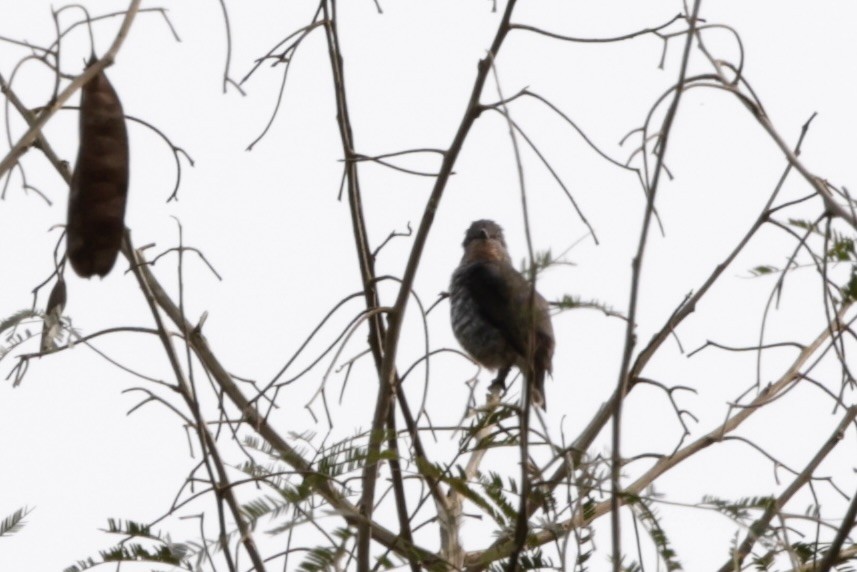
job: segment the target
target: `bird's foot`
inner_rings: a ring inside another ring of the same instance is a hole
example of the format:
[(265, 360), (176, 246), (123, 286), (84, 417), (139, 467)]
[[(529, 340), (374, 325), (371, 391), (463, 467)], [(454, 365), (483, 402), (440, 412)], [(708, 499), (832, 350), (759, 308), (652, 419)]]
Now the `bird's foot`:
[(498, 378), (493, 380), (488, 389), (490, 393), (502, 395), (506, 390), (505, 383), (503, 379)]

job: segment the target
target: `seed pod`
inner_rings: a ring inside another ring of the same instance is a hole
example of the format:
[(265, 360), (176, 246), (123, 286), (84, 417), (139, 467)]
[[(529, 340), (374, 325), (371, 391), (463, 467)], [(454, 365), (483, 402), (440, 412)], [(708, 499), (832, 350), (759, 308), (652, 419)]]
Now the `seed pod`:
[(80, 138), (79, 149), (71, 184), (68, 211), (67, 238), (67, 255), (73, 269), (79, 276), (88, 278), (94, 275), (105, 276), (114, 265), (122, 240), (129, 174), (129, 157), (127, 131), (121, 102), (104, 73), (100, 72), (82, 87), (79, 121)]
[(42, 352), (55, 349), (56, 347), (56, 340), (59, 338), (61, 330), (61, 319), (66, 301), (66, 286), (62, 276), (58, 276), (58, 279), (49, 296), (48, 303), (43, 322), (43, 326), (40, 347)]

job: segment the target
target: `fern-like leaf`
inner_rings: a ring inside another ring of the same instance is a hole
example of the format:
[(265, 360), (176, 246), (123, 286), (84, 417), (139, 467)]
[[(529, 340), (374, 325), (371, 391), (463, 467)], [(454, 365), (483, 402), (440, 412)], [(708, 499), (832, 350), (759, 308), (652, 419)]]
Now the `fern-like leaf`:
[(0, 523), (0, 537), (9, 536), (18, 532), (26, 525), (25, 517), (33, 510), (26, 507), (22, 507), (10, 515), (5, 518)]

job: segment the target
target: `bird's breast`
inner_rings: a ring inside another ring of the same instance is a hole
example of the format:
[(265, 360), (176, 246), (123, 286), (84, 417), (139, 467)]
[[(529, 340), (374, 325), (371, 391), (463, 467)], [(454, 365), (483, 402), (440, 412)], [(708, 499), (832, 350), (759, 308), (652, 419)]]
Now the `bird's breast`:
[(454, 273), (450, 289), (450, 305), (452, 328), (457, 339), (466, 352), (484, 367), (491, 369), (498, 369), (513, 364), (516, 358), (515, 352), (509, 345), (502, 332), (482, 316), (479, 310), (479, 305), (473, 294), (467, 286), (465, 272), (461, 268)]

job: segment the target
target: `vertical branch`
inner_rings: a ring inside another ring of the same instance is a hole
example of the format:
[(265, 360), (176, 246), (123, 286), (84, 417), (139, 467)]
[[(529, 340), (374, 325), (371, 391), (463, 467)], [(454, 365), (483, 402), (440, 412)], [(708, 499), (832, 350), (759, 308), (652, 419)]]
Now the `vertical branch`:
[[(425, 243), (439, 203), (455, 162), (472, 125), (482, 110), (479, 99), (490, 68), (490, 62), (496, 55), (509, 29), (509, 20), (516, 0), (510, 0), (487, 57), (480, 61), (474, 87), (461, 123), (450, 147), (444, 154), (444, 159), (415, 238), (393, 311), (389, 317), (389, 331), (385, 333), (379, 319), (370, 323), (370, 345), (380, 372), (379, 386), (363, 477), (363, 491), (359, 508), (366, 518), (358, 526), (358, 570), (369, 570), (369, 544), (371, 533), (369, 526), (373, 509), (377, 476), (377, 454), (383, 441), (383, 426), (392, 403), (395, 381), (395, 357), (406, 305)], [(346, 160), (346, 180), (358, 254), (368, 305), (377, 306), (377, 292), (374, 288), (374, 271), (363, 216), (353, 141), (345, 95), (344, 74), (336, 25), (335, 0), (324, 0), (322, 4), (326, 19), (326, 33), (336, 92), (338, 122)]]
[[(393, 480), (393, 487), (396, 503), (397, 514), (399, 521), (399, 534), (408, 544), (412, 544), (412, 533), (411, 531), (406, 498), (404, 489), (399, 459), (400, 457), (397, 439), (398, 440), (395, 419), (395, 413), (392, 408), (388, 412), (387, 424), (388, 444), (388, 448), (392, 452), (392, 456), (389, 461), (391, 473)], [(412, 572), (419, 572), (419, 566), (416, 560), (409, 558), (409, 564)]]
[[(638, 355), (630, 371), (630, 379), (636, 378), (669, 335), (679, 325), (695, 310), (697, 304), (744, 249), (754, 235), (770, 217), (772, 206), (792, 168), (791, 162), (787, 164), (777, 184), (761, 212), (751, 227), (729, 254), (699, 287), (693, 289), (694, 293), (677, 307), (666, 323), (652, 338), (648, 344)], [(551, 490), (558, 486), (568, 476), (573, 466), (580, 462), (583, 455), (609, 420), (619, 398), (618, 387), (608, 400), (603, 404), (584, 430), (570, 446), (564, 450), (569, 454), (564, 456), (563, 461), (546, 483)], [(802, 126), (799, 138), (794, 148), (796, 156), (800, 154), (801, 147), (813, 117)], [(528, 508), (530, 516), (538, 509), (539, 505), (533, 502)]]
[(228, 84), (233, 84), (241, 93), (241, 88), (230, 78), (230, 72), (232, 53), (232, 43), (231, 26), (228, 12), (226, 7), (225, 0), (219, 0), (219, 2), (224, 21), (226, 42), (226, 52), (222, 83), (223, 93), (226, 93)]
[(509, 559), (507, 570), (514, 572), (518, 570), (520, 554), (524, 548), (527, 539), (529, 515), (527, 508), (531, 490), (531, 484), (529, 466), (529, 442), (530, 410), (535, 372), (534, 354), (535, 346), (535, 315), (536, 269), (533, 250), (524, 172), (518, 143), (514, 126), (503, 93), (493, 58), (490, 63), (498, 93), (500, 110), (506, 121), (514, 154), (521, 198), (521, 203), (530, 268), (530, 290), (528, 300), (526, 362), (527, 371), (522, 372), (525, 380), (522, 386), (522, 406), (520, 412), (519, 432), (520, 468), (521, 479), (519, 504), (513, 538), (515, 547)]
[[(371, 310), (379, 306), (372, 253), (369, 245), (360, 189), (352, 130), (346, 97), (343, 60), (338, 38), (336, 6), (335, 0), (322, 0), (322, 8), (325, 18), (325, 30), (337, 105), (337, 120), (345, 161), (345, 179), (354, 235), (367, 309)], [(379, 387), (374, 416), (369, 435), (369, 444), (362, 478), (363, 492), (359, 509), (366, 518), (358, 527), (357, 556), (358, 570), (365, 572), (369, 570), (369, 548), (371, 533), (369, 528), (373, 510), (375, 482), (377, 477), (377, 460), (383, 438), (384, 424), (388, 416), (391, 392), (389, 378), (382, 375), (379, 380)], [(376, 368), (381, 369), (385, 331), (380, 315), (373, 315), (369, 322), (369, 342)]]
[[(389, 316), (389, 329), (384, 337), (383, 358), (380, 370), (380, 385), (373, 428), (380, 425), (391, 402), (395, 379), (395, 358), (407, 303), (424, 247), (438, 207), (453, 167), (472, 125), (482, 111), (479, 101), (492, 61), (496, 56), (509, 30), (509, 22), (516, 0), (509, 0), (488, 55), (479, 62), (475, 82), (464, 115), (451, 145), (445, 153), (431, 194), (426, 205), (407, 263), (393, 310)], [(370, 517), (374, 498), (376, 475), (374, 467), (364, 473), (362, 508)], [(368, 532), (360, 529), (358, 543), (361, 550), (368, 551)], [(370, 463), (373, 447), (378, 446), (371, 440), (380, 441), (380, 436), (370, 434)]]
[[(485, 411), (485, 424), (472, 435), (473, 448), (464, 470), (464, 478), (466, 482), (476, 479), (480, 465), (487, 451), (485, 442), (497, 428), (497, 424), (489, 421), (500, 402), (499, 395), (492, 393), (488, 395)], [(459, 537), (460, 520), (463, 510), (463, 502), (461, 493), (454, 488), (450, 488), (447, 498), (449, 520), (455, 524), (455, 528), (446, 531), (447, 537), (442, 537), (442, 544), (447, 554), (451, 555), (453, 548), (457, 548), (461, 553), (456, 555), (456, 559), (449, 558), (459, 569), (463, 569), (465, 556)], [(457, 543), (455, 547), (450, 546), (453, 542)]]
[(628, 389), (631, 358), (636, 339), (635, 327), (638, 297), (643, 255), (645, 251), (649, 229), (654, 210), (655, 199), (664, 166), (664, 160), (671, 130), (684, 87), (690, 52), (700, 6), (702, 0), (696, 0), (688, 22), (688, 30), (679, 75), (679, 79), (670, 106), (667, 111), (659, 134), (656, 152), (656, 163), (652, 179), (647, 188), (647, 203), (636, 254), (632, 262), (632, 274), (631, 289), (622, 363), (617, 384), (617, 398), (613, 409), (611, 471), (611, 514), (612, 564), (614, 572), (619, 572), (621, 568), (621, 532), (619, 515), (621, 488), (620, 478), (621, 468), (621, 425), (623, 400)]
[[(338, 38), (335, 0), (323, 0), (322, 7), (325, 17), (325, 30), (333, 78), (337, 109), (337, 120), (345, 161), (345, 171), (349, 205), (362, 282), (368, 311), (379, 306), (374, 267), (374, 261), (368, 239), (357, 167), (358, 162), (355, 158), (354, 141), (346, 95), (343, 60)], [(375, 361), (380, 364), (384, 327), (380, 316), (374, 316), (370, 321), (370, 345)]]
[[(369, 244), (362, 203), (357, 166), (359, 160), (355, 150), (345, 88), (343, 60), (339, 41), (335, 0), (323, 0), (321, 5), (325, 18), (325, 29), (337, 104), (337, 119), (345, 162), (345, 181), (366, 304), (369, 310), (380, 307), (372, 251)], [(378, 456), (383, 442), (385, 423), (391, 432), (388, 436), (388, 442), (395, 446), (395, 416), (392, 406), (393, 386), (397, 377), (394, 369), (392, 379), (379, 374), (379, 386), (374, 416), (369, 435), (369, 447), (362, 477), (363, 491), (359, 508), (364, 518), (358, 525), (358, 570), (369, 570), (369, 543), (372, 536), (371, 523), (373, 509)], [(397, 459), (391, 462), (391, 473), (399, 517), (401, 538), (411, 544), (411, 534), (401, 472)], [(380, 315), (373, 315), (369, 322), (369, 344), (377, 370), (381, 373), (385, 328)], [(417, 431), (403, 395), (398, 393), (399, 401), (419, 461), (427, 461)], [(440, 514), (446, 509), (437, 481), (425, 475)], [(412, 550), (404, 553), (413, 568), (424, 558)]]

